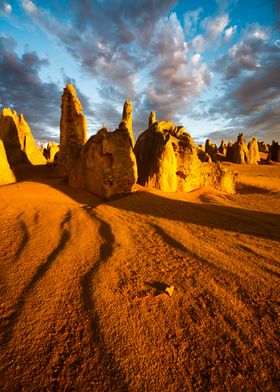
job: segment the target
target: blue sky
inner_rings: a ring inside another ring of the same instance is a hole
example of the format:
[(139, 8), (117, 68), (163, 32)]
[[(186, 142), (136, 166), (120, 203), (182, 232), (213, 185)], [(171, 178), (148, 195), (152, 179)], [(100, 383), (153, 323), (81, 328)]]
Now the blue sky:
[(73, 82), (87, 118), (89, 136), (104, 126), (114, 130), (120, 121), (124, 99), (132, 99), (134, 106), (134, 131), (137, 137), (140, 132), (146, 129), (150, 111), (156, 110), (158, 120), (170, 120), (185, 127), (198, 142), (208, 137), (214, 141), (235, 139), (241, 129), (249, 137), (253, 135), (267, 142), (280, 137), (280, 0), (221, 0), (211, 1), (141, 0), (127, 1), (83, 0), (44, 1), (34, 0), (0, 1), (0, 107), (14, 107), (17, 112), (23, 112), (37, 140), (44, 141), (59, 138), (60, 102), (63, 88), (67, 82)]

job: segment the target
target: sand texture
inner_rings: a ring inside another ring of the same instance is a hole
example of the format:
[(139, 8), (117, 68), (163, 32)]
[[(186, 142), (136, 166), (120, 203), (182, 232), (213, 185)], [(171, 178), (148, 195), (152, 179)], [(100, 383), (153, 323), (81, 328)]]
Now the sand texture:
[[(225, 168), (240, 172), (239, 193), (229, 195), (206, 187), (187, 193), (166, 193), (138, 187), (138, 191), (126, 197), (104, 203), (90, 193), (69, 187), (53, 176), (53, 167), (20, 168), (16, 176), (22, 181), (0, 187), (0, 329), (1, 333), (0, 368), (0, 391), (254, 391), (277, 391), (279, 386), (279, 334), (280, 220), (280, 165), (245, 165), (225, 164)], [(166, 288), (172, 285), (174, 289), (170, 297)]]

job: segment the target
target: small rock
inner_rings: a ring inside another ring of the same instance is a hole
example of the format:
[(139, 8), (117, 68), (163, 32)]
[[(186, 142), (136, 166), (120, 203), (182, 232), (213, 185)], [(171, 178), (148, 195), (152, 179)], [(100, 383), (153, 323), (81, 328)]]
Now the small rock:
[(173, 293), (174, 289), (174, 286), (172, 285), (169, 286), (165, 288), (165, 293), (171, 297)]

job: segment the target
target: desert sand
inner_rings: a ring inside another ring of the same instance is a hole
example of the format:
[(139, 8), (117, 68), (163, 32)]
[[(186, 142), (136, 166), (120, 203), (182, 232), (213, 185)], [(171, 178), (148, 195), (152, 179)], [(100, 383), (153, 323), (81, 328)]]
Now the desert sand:
[[(280, 221), (280, 165), (239, 165), (223, 163), (225, 168), (240, 172), (240, 182), (237, 194), (229, 195), (210, 188), (201, 188), (188, 193), (165, 193), (138, 186), (137, 192), (116, 200), (104, 202), (88, 192), (71, 188), (55, 177), (52, 166), (20, 168), (16, 174), (20, 182), (0, 187), (0, 271), (1, 319), (0, 390), (5, 391), (203, 391), (245, 390), (277, 391), (279, 384), (279, 333)], [(168, 284), (175, 287), (171, 297), (164, 292)]]

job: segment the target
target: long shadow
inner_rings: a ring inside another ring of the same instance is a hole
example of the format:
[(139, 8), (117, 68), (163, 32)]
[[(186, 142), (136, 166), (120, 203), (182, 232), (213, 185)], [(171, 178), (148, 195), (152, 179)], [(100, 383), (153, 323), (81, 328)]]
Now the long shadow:
[(187, 201), (173, 200), (169, 198), (165, 198), (164, 194), (159, 195), (148, 192), (142, 190), (122, 198), (106, 202), (86, 191), (72, 188), (60, 179), (55, 178), (53, 174), (55, 167), (41, 166), (26, 170), (22, 169), (16, 174), (21, 181), (27, 180), (46, 184), (64, 193), (79, 203), (87, 205), (93, 208), (100, 204), (105, 203), (118, 209), (129, 211), (143, 215), (148, 215), (186, 223), (190, 223), (207, 227), (220, 229), (232, 232), (260, 237), (271, 240), (280, 241), (280, 215), (228, 206), (212, 204), (199, 204)]
[[(238, 285), (236, 292), (237, 297), (250, 308), (258, 320), (261, 320), (264, 316), (268, 315), (274, 323), (278, 318), (277, 313), (268, 302), (263, 310), (260, 305), (250, 293), (244, 286), (241, 281), (240, 277), (235, 273), (215, 264), (191, 251), (178, 241), (165, 232), (160, 226), (154, 224), (152, 225), (155, 230), (162, 238), (166, 243), (174, 248), (182, 251), (188, 256), (193, 259), (206, 268), (207, 268), (210, 273), (213, 280), (220, 286), (228, 292), (230, 293), (234, 292), (230, 286), (231, 282), (233, 282)], [(271, 273), (271, 270), (267, 271)]]
[(23, 290), (17, 302), (16, 306), (16, 310), (9, 316), (8, 321), (5, 326), (6, 332), (1, 340), (1, 344), (7, 344), (10, 340), (12, 338), (14, 327), (18, 320), (23, 310), (26, 301), (28, 297), (31, 293), (34, 288), (37, 284), (44, 276), (58, 256), (65, 247), (70, 238), (70, 231), (65, 227), (71, 220), (72, 216), (70, 211), (68, 211), (65, 216), (63, 220), (60, 224), (61, 236), (58, 244), (54, 250), (49, 255), (44, 263), (40, 265), (34, 274), (32, 278), (28, 284)]
[(99, 233), (104, 242), (100, 247), (98, 260), (86, 274), (81, 278), (82, 296), (85, 312), (89, 315), (90, 321), (91, 347), (92, 354), (97, 350), (94, 344), (98, 346), (98, 351), (99, 359), (102, 364), (104, 369), (107, 374), (107, 378), (111, 385), (110, 390), (128, 391), (128, 386), (125, 380), (123, 373), (117, 364), (114, 354), (106, 347), (106, 343), (103, 335), (97, 310), (94, 302), (92, 298), (92, 281), (94, 276), (98, 271), (102, 264), (104, 264), (113, 254), (115, 243), (115, 238), (110, 225), (95, 214), (89, 206), (86, 206), (82, 209), (88, 214), (90, 218), (99, 221), (100, 223)]
[(19, 245), (17, 250), (15, 254), (15, 258), (17, 262), (29, 241), (30, 237), (29, 233), (28, 228), (25, 222), (21, 217), (24, 214), (22, 213), (17, 217), (19, 226), (22, 234), (22, 237)]

